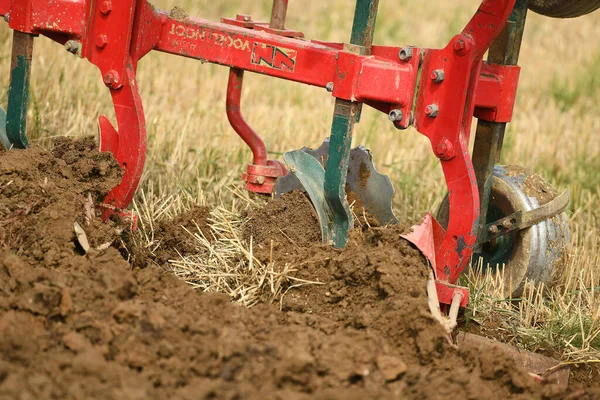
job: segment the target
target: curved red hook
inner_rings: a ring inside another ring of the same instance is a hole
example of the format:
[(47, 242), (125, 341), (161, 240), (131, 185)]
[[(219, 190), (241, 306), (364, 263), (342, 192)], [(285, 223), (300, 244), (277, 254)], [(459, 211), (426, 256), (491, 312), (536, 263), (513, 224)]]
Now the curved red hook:
[(104, 201), (103, 205), (107, 210), (102, 214), (106, 217), (111, 214), (111, 211), (125, 209), (130, 203), (134, 195), (142, 175), (146, 156), (146, 129), (143, 108), (136, 81), (135, 71), (130, 58), (126, 69), (126, 75), (121, 87), (117, 89), (110, 89), (118, 126), (118, 132), (106, 117), (100, 116), (99, 121), (100, 151), (110, 151), (124, 169), (124, 173), (121, 183), (109, 192)]

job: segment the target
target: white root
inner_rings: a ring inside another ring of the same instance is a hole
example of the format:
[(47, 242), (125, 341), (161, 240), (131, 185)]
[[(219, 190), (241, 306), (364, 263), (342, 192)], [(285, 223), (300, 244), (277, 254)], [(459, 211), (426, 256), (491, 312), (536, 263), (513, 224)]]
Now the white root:
[(462, 293), (458, 292), (453, 296), (448, 318), (443, 316), (440, 309), (436, 286), (433, 271), (430, 270), (427, 283), (428, 303), (431, 314), (444, 328), (449, 335), (457, 325), (457, 318), (460, 305), (463, 297)]

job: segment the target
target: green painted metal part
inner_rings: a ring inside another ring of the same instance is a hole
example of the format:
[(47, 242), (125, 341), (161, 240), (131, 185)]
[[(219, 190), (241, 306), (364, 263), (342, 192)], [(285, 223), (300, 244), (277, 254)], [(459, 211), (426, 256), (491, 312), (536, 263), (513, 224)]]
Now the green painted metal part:
[(24, 148), (28, 147), (28, 141), (26, 135), (26, 122), (28, 103), (30, 81), (33, 44), (33, 35), (20, 32), (14, 30), (13, 37), (10, 84), (8, 98), (8, 106), (6, 116), (6, 135), (13, 148)]
[(354, 17), (350, 43), (368, 48), (370, 50), (373, 40), (374, 28), (375, 26), (379, 0), (357, 0)]
[[(346, 196), (345, 190), (353, 128), (360, 114), (362, 104), (340, 99), (336, 99), (334, 115), (331, 132), (327, 164), (325, 170), (324, 185), (325, 199), (331, 212), (329, 221), (328, 238), (335, 247), (344, 247), (348, 239), (348, 231), (353, 227), (353, 217)], [(355, 45), (355, 49), (364, 54), (370, 54), (379, 0), (357, 0), (350, 44)]]
[(361, 104), (338, 99), (336, 101), (325, 174), (324, 186), (325, 198), (331, 212), (329, 235), (328, 239), (332, 241), (335, 247), (345, 247), (348, 237), (348, 232), (353, 226), (353, 217), (347, 200), (345, 191), (353, 128), (356, 121), (356, 117), (360, 108)]
[[(6, 112), (0, 106), (0, 142), (4, 148), (4, 149), (8, 150), (11, 148), (11, 144), (6, 133)], [(0, 151), (2, 150), (0, 147)]]
[(284, 154), (284, 161), (299, 181), (311, 200), (316, 211), (320, 225), (323, 241), (327, 242), (329, 235), (329, 227), (330, 213), (324, 196), (323, 189), (325, 178), (325, 171), (319, 161), (309, 154), (302, 150), (294, 150)]

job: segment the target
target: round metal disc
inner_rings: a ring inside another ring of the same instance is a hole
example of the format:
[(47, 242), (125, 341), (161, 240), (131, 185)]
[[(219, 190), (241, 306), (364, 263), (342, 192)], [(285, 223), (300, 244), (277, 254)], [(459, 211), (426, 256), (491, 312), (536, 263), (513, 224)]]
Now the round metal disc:
[[(477, 266), (479, 261), (485, 270), (504, 273), (505, 283), (505, 296), (510, 297), (519, 297), (522, 293), (526, 280), (538, 283), (551, 284), (552, 276), (564, 263), (564, 258), (569, 240), (569, 229), (566, 215), (564, 212), (531, 227), (509, 233), (483, 244), (481, 252), (473, 255), (472, 265)], [(542, 178), (530, 170), (517, 166), (496, 166), (494, 170), (490, 200), (488, 207), (487, 224), (519, 211), (530, 211), (552, 200), (558, 193)], [(448, 216), (448, 201), (446, 196), (438, 211), (438, 220), (442, 226), (447, 226)]]

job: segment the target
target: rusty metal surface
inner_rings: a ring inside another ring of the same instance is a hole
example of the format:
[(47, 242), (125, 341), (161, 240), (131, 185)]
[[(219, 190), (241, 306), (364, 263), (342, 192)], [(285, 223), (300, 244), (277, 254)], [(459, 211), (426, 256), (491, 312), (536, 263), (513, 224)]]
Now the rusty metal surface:
[(273, 4), (271, 17), (269, 25), (270, 28), (275, 29), (283, 30), (285, 26), (286, 15), (287, 15), (288, 0), (273, 0)]

